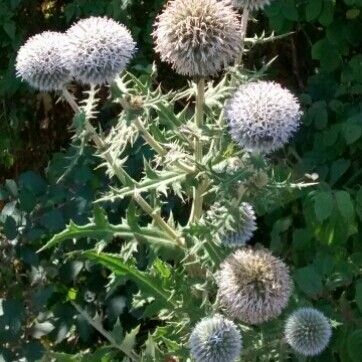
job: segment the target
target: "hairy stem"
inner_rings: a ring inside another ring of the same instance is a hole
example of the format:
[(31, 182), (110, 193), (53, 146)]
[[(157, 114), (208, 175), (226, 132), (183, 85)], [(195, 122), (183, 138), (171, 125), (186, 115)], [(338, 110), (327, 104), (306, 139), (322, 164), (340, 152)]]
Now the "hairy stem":
[[(202, 129), (204, 117), (205, 91), (205, 81), (202, 77), (198, 82), (197, 87), (196, 101), (195, 118), (195, 123), (197, 127), (200, 131), (200, 134), (195, 137), (195, 160), (196, 164), (202, 163), (203, 157)], [(204, 185), (204, 181), (201, 181), (201, 183), (198, 187), (194, 189), (193, 200), (193, 204), (190, 219), (190, 221), (194, 222), (199, 220), (202, 215), (203, 201)]]
[[(98, 150), (98, 151), (102, 152), (103, 156), (107, 162), (111, 167), (115, 175), (124, 185), (127, 181), (131, 181), (136, 185), (136, 181), (132, 179), (124, 169), (118, 165), (116, 161), (112, 156), (110, 152), (106, 150), (106, 146), (103, 139), (99, 135), (95, 129), (88, 120), (85, 123), (85, 129), (90, 135), (92, 139)], [(184, 245), (184, 240), (180, 236), (177, 231), (173, 228), (161, 217), (160, 213), (155, 211), (147, 202), (141, 195), (134, 195), (133, 197), (134, 199), (142, 209), (145, 212), (150, 216), (151, 216), (155, 223), (170, 236), (174, 239), (176, 243), (180, 246)], [(63, 95), (70, 105), (75, 112), (76, 113), (80, 112), (80, 108), (73, 97), (65, 87), (63, 90)]]
[[(148, 143), (160, 156), (164, 157), (167, 155), (168, 151), (160, 145), (160, 143), (156, 140), (154, 138), (145, 127), (140, 118), (136, 118), (133, 123), (141, 134), (146, 143)], [(192, 173), (195, 172), (194, 168), (190, 166), (179, 160), (175, 162), (178, 167), (184, 171), (188, 173)]]
[(237, 59), (237, 64), (239, 67), (242, 63), (242, 59), (244, 52), (245, 40), (247, 32), (248, 23), (250, 15), (250, 11), (248, 9), (244, 9), (242, 14), (241, 23), (241, 39), (240, 52)]

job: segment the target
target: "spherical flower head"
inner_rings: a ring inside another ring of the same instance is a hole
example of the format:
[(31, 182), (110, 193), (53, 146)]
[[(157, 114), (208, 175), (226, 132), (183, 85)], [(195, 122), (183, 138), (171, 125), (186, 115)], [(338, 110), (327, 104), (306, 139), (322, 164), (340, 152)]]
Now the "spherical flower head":
[(248, 151), (267, 154), (276, 150), (284, 146), (290, 139), (298, 129), (302, 114), (298, 101), (288, 90), (283, 88), (278, 84), (274, 82), (264, 81), (258, 81), (245, 84), (240, 86), (234, 95), (227, 103), (225, 107), (225, 112), (229, 125), (229, 131), (233, 140)]
[(234, 323), (220, 315), (216, 315), (213, 317), (203, 319), (196, 325), (191, 334), (189, 341), (190, 352), (196, 362), (235, 362), (240, 356), (242, 345), (242, 336)]
[(249, 324), (259, 324), (279, 316), (287, 304), (292, 290), (292, 283), (287, 266), (279, 259), (266, 250), (256, 250), (244, 248), (236, 251), (226, 259), (221, 265), (220, 271), (216, 275), (216, 279), (218, 287), (218, 297), (220, 305), (231, 318), (236, 319)]
[(289, 317), (285, 326), (285, 338), (288, 344), (298, 353), (305, 356), (314, 356), (320, 354), (327, 346), (332, 335), (331, 326), (327, 318), (319, 311), (313, 308), (300, 308)]
[(71, 79), (68, 65), (64, 56), (64, 50), (68, 41), (66, 35), (56, 32), (47, 31), (29, 38), (23, 46), (19, 49), (16, 60), (16, 75), (38, 90), (45, 91), (61, 90), (67, 82)]
[(263, 9), (268, 5), (269, 5), (272, 0), (231, 0), (233, 4), (236, 8), (240, 8), (249, 10), (250, 11), (261, 9)]
[(240, 208), (240, 220), (238, 220), (238, 230), (235, 232), (228, 233), (222, 240), (223, 245), (230, 247), (240, 247), (245, 245), (253, 236), (257, 228), (256, 219), (255, 213), (253, 207), (249, 203), (243, 202)]
[(69, 45), (66, 50), (66, 56), (69, 61), (72, 74), (75, 79), (85, 84), (99, 85), (112, 82), (119, 73), (126, 68), (136, 49), (136, 45), (128, 29), (123, 25), (111, 19), (104, 17), (91, 17), (79, 21), (72, 26), (67, 32), (69, 39)]
[(206, 77), (214, 75), (236, 58), (240, 50), (241, 42), (241, 30), (238, 15), (231, 5), (219, 0), (173, 0), (168, 3), (162, 14), (158, 16), (153, 34), (156, 46), (155, 50), (159, 53), (162, 60), (171, 64), (174, 70), (179, 74), (200, 77)]

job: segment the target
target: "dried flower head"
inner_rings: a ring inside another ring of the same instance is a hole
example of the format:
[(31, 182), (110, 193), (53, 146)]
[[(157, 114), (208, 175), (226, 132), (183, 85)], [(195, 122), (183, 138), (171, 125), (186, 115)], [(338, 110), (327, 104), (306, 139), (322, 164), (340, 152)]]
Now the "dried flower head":
[(289, 317), (285, 326), (285, 338), (289, 345), (297, 352), (305, 356), (314, 356), (320, 354), (327, 346), (330, 340), (332, 333), (330, 324), (327, 318), (319, 311), (313, 308), (300, 308)]
[(269, 252), (265, 250), (241, 249), (235, 252), (222, 263), (220, 271), (216, 275), (216, 279), (218, 286), (218, 298), (221, 306), (230, 317), (251, 324), (258, 324), (274, 318), (278, 316), (287, 304), (292, 290), (292, 284), (287, 266), (279, 259), (275, 257)]
[(71, 79), (69, 70), (64, 54), (64, 49), (67, 44), (67, 36), (61, 33), (47, 31), (29, 38), (23, 46), (19, 49), (16, 60), (16, 70), (17, 76), (21, 78), (35, 88), (44, 91), (60, 90)]
[(232, 247), (239, 247), (243, 246), (253, 237), (254, 233), (257, 228), (256, 219), (255, 213), (253, 207), (249, 203), (243, 202), (240, 207), (240, 217), (237, 223), (237, 230), (234, 232), (230, 232), (225, 235), (222, 239), (222, 243), (227, 246)]
[(155, 40), (156, 50), (160, 55), (162, 60), (171, 64), (177, 73), (184, 75), (205, 77), (214, 75), (236, 58), (240, 50), (241, 38), (240, 22), (237, 14), (231, 5), (227, 4), (223, 1), (213, 0), (174, 0), (169, 2), (163, 12), (157, 18), (153, 35)]
[(249, 151), (254, 152), (258, 152), (267, 154), (280, 148), (289, 141), (298, 128), (302, 113), (298, 101), (288, 90), (283, 88), (275, 82), (261, 81), (244, 84), (239, 88), (231, 99), (226, 105), (225, 110), (226, 117), (229, 123), (230, 133), (235, 142)]
[(71, 72), (75, 79), (83, 83), (98, 85), (113, 81), (116, 76), (125, 68), (134, 54), (136, 47), (131, 34), (125, 26), (111, 19), (104, 17), (91, 17), (79, 21), (70, 28), (67, 32), (69, 39), (69, 45), (66, 50), (66, 55), (70, 65)]
[(190, 352), (196, 362), (235, 362), (240, 356), (242, 345), (242, 336), (234, 323), (220, 315), (216, 315), (213, 317), (203, 319), (196, 325), (191, 334), (189, 341)]
[(231, 0), (232, 3), (234, 7), (238, 8), (247, 9), (250, 11), (261, 9), (263, 9), (268, 5), (269, 5), (272, 0)]

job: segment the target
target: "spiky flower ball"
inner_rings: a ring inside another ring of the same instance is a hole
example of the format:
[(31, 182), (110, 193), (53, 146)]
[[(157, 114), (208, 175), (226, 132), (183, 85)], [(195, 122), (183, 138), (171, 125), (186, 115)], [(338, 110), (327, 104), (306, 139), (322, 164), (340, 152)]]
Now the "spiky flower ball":
[(237, 223), (237, 232), (231, 232), (225, 235), (222, 239), (222, 243), (227, 246), (232, 247), (238, 247), (243, 246), (253, 237), (254, 233), (257, 228), (256, 219), (255, 213), (253, 207), (249, 203), (243, 202), (240, 208), (240, 218)]
[(289, 317), (285, 326), (285, 338), (288, 344), (297, 352), (305, 356), (314, 356), (320, 354), (327, 346), (332, 335), (331, 326), (327, 318), (319, 311), (313, 308), (300, 308)]
[(291, 92), (274, 82), (264, 81), (258, 81), (241, 85), (233, 96), (226, 105), (225, 112), (229, 125), (229, 130), (234, 141), (247, 150), (253, 152), (257, 152), (267, 154), (276, 150), (284, 146), (294, 134), (298, 128), (302, 114), (298, 101)]
[(69, 45), (66, 50), (66, 55), (70, 65), (71, 72), (75, 79), (83, 83), (98, 85), (111, 82), (128, 64), (135, 52), (136, 46), (130, 33), (125, 26), (111, 19), (104, 17), (92, 17), (78, 21), (67, 32), (69, 40)]
[(68, 65), (64, 56), (64, 50), (68, 41), (66, 36), (61, 33), (47, 31), (29, 38), (23, 46), (19, 49), (16, 60), (16, 75), (21, 78), (35, 88), (39, 90), (46, 91), (60, 90), (70, 79), (70, 73)]
[(220, 315), (216, 315), (213, 317), (203, 319), (196, 325), (191, 334), (189, 341), (189, 346), (191, 355), (195, 360), (197, 362), (235, 362), (240, 356), (242, 345), (242, 336), (234, 323)]
[(255, 10), (262, 9), (266, 6), (269, 5), (272, 0), (231, 0), (234, 6), (237, 8), (247, 9), (251, 11)]
[(235, 252), (226, 259), (221, 265), (220, 271), (216, 275), (216, 279), (218, 287), (218, 297), (220, 305), (231, 318), (236, 319), (249, 324), (259, 324), (274, 318), (281, 314), (282, 311), (287, 304), (292, 290), (292, 283), (287, 266), (279, 259), (266, 250), (240, 249)]
[(173, 0), (168, 3), (161, 15), (157, 18), (153, 34), (156, 46), (155, 50), (159, 53), (162, 60), (171, 64), (176, 72), (183, 75), (205, 77), (214, 75), (236, 58), (240, 50), (241, 40), (241, 30), (238, 15), (231, 5), (227, 4), (223, 1), (213, 0)]

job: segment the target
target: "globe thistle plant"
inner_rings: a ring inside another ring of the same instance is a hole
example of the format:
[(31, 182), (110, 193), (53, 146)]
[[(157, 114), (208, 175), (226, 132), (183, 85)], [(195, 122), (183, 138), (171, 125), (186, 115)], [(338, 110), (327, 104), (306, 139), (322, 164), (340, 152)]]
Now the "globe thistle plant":
[(71, 80), (68, 64), (64, 55), (64, 49), (68, 43), (68, 38), (62, 33), (47, 31), (29, 38), (25, 44), (19, 49), (16, 60), (16, 75), (33, 87), (42, 91), (48, 91), (61, 90), (67, 82)]
[(313, 308), (300, 308), (289, 317), (285, 326), (285, 338), (288, 344), (298, 353), (305, 356), (314, 356), (320, 354), (327, 346), (330, 340), (332, 333), (330, 324), (327, 318), (319, 311)]
[(216, 275), (216, 279), (218, 287), (218, 298), (221, 306), (230, 317), (251, 324), (259, 324), (274, 318), (281, 314), (282, 311), (287, 304), (292, 290), (292, 283), (287, 266), (280, 260), (265, 250), (241, 249), (235, 252), (222, 263), (220, 271)]
[(238, 15), (232, 7), (223, 1), (213, 0), (173, 0), (168, 3), (162, 14), (158, 16), (153, 34), (156, 46), (155, 48), (163, 61), (170, 63), (176, 72), (183, 75), (205, 77), (214, 75), (236, 59), (240, 50), (241, 42), (241, 29)]
[(240, 220), (238, 220), (238, 224), (237, 228), (238, 228), (236, 232), (231, 232), (226, 235), (222, 239), (222, 243), (227, 246), (232, 247), (238, 247), (243, 246), (253, 237), (254, 233), (257, 228), (256, 219), (255, 213), (253, 207), (249, 203), (243, 202), (240, 208)]
[(125, 26), (111, 19), (104, 17), (91, 17), (86, 19), (82, 19), (71, 27), (67, 32), (69, 40), (68, 46), (66, 49), (66, 54), (72, 74), (76, 80), (86, 84), (98, 85), (111, 82), (128, 64), (135, 52), (136, 46), (130, 33)]
[(229, 125), (230, 133), (233, 140), (248, 151), (267, 154), (276, 150), (284, 146), (294, 134), (298, 128), (302, 114), (298, 101), (288, 90), (283, 88), (278, 84), (274, 82), (264, 81), (258, 81), (241, 85), (233, 96), (226, 105), (225, 112)]
[(272, 0), (231, 0), (233, 4), (236, 8), (240, 8), (249, 10), (250, 11), (261, 9), (263, 9), (268, 5), (269, 5)]
[(191, 355), (196, 362), (235, 362), (240, 356), (242, 345), (242, 336), (234, 323), (220, 315), (216, 315), (213, 317), (203, 319), (196, 325), (191, 334), (189, 341), (189, 346)]

